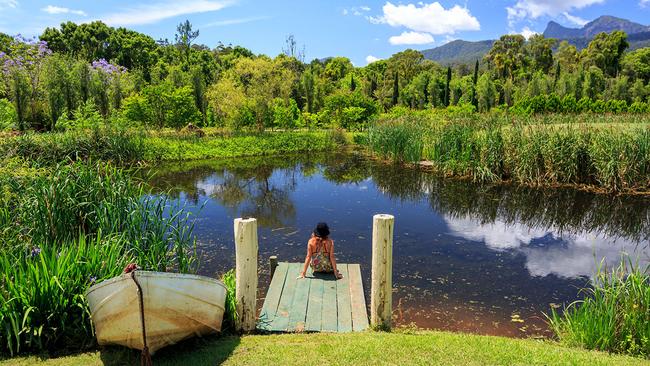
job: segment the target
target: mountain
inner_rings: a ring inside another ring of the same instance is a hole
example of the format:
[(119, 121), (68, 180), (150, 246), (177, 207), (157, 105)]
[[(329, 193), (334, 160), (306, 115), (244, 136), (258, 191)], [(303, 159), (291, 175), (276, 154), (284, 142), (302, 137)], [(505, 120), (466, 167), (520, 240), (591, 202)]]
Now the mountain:
[(436, 48), (420, 51), (426, 59), (432, 60), (444, 65), (459, 63), (472, 63), (478, 59), (482, 59), (485, 54), (490, 50), (495, 40), (489, 40), (473, 42), (460, 40), (455, 40)]
[(628, 35), (650, 31), (650, 27), (624, 19), (611, 16), (602, 16), (586, 24), (581, 28), (567, 28), (555, 22), (551, 21), (544, 32), (544, 36), (548, 38), (565, 39), (585, 38), (590, 39), (599, 33), (604, 32), (608, 33), (617, 30), (621, 30), (627, 33)]
[[(611, 32), (615, 30), (624, 30), (628, 35), (628, 41), (632, 50), (644, 47), (650, 47), (650, 27), (624, 19), (611, 16), (602, 16), (578, 28), (565, 27), (553, 21), (549, 22), (543, 35), (548, 38), (555, 38), (559, 40), (566, 40), (579, 49), (585, 48), (594, 36), (602, 32)], [(436, 48), (420, 51), (426, 59), (432, 60), (444, 65), (463, 63), (472, 63), (477, 59), (481, 59), (492, 47), (494, 40), (472, 42), (460, 40), (456, 40)]]

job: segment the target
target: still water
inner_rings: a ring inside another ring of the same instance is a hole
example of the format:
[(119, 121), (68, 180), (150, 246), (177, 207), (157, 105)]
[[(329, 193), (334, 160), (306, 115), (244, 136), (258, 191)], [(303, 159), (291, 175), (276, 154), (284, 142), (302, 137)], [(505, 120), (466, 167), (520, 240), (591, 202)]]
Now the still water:
[(549, 335), (543, 312), (581, 298), (578, 289), (589, 283), (599, 264), (617, 265), (626, 254), (643, 266), (650, 264), (650, 199), (646, 197), (619, 197), (592, 194), (570, 189), (547, 190), (498, 185), (483, 185), (440, 177), (423, 171), (378, 163), (356, 153), (206, 161), (160, 166), (149, 180), (154, 187), (169, 194), (195, 213), (195, 230), (201, 255), (200, 274), (216, 277), (234, 266), (233, 218), (254, 217), (258, 219), (260, 247), (260, 297), (264, 296), (269, 281), (267, 260), (270, 255), (277, 255), (281, 261), (304, 261), (306, 243), (315, 224), (320, 221), (329, 222), (339, 263), (361, 263), (367, 300), (370, 286), (372, 216), (377, 213), (395, 214), (394, 267), (394, 317), (397, 324), (428, 328), (517, 337)]

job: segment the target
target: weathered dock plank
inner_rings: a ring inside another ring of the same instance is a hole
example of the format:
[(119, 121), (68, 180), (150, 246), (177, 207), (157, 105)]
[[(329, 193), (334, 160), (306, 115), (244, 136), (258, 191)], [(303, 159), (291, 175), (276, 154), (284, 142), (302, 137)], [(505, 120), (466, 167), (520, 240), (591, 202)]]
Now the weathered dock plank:
[(366, 330), (369, 326), (367, 311), (363, 288), (360, 268), (360, 264), (349, 264), (348, 268), (350, 284), (350, 289), (351, 307), (353, 331), (361, 331)]
[(313, 274), (309, 271), (305, 279), (296, 279), (302, 267), (302, 263), (291, 263), (281, 262), (278, 266), (273, 277), (261, 311), (257, 326), (259, 330), (275, 332), (342, 332), (361, 331), (368, 328), (368, 318), (359, 264), (339, 264), (338, 268), (345, 278), (337, 281), (333, 274), (317, 273)]

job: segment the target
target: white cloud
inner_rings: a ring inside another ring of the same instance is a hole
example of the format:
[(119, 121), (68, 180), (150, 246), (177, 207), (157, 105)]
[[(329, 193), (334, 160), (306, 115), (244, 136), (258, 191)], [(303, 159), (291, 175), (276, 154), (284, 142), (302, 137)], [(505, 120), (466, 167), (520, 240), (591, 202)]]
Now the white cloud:
[(405, 27), (414, 32), (427, 33), (436, 35), (451, 34), (461, 31), (480, 30), (480, 23), (470, 12), (468, 8), (456, 5), (446, 10), (439, 2), (435, 2), (428, 4), (424, 3), (401, 5), (403, 4), (395, 5), (388, 2), (382, 7), (383, 15), (379, 17), (368, 17), (368, 20), (376, 24), (387, 24), (394, 27)]
[(644, 7), (650, 4), (650, 0), (640, 0), (639, 5), (642, 7)]
[[(600, 234), (591, 232), (571, 234), (561, 234), (561, 230), (554, 228), (535, 228), (520, 224), (509, 224), (497, 219), (492, 224), (482, 224), (468, 216), (444, 218), (452, 234), (473, 241), (483, 242), (488, 247), (496, 251), (508, 251), (522, 253), (526, 258), (526, 268), (532, 276), (546, 276), (552, 274), (570, 279), (579, 276), (593, 276), (601, 259), (608, 266), (614, 266), (621, 262), (621, 253), (626, 253), (643, 268), (650, 263), (650, 257), (643, 243), (638, 243), (619, 238), (607, 237)], [(534, 241), (544, 241), (549, 238), (554, 244), (533, 245)]]
[(191, 0), (180, 2), (168, 0), (167, 2), (145, 5), (137, 5), (115, 13), (109, 14), (100, 18), (105, 23), (112, 26), (128, 26), (150, 24), (166, 19), (182, 15), (218, 11), (234, 3), (234, 1), (224, 0), (217, 0), (213, 1), (205, 0)]
[(372, 55), (368, 55), (365, 60), (367, 64), (370, 64), (377, 61), (381, 60), (381, 59)]
[(18, 4), (17, 0), (0, 0), (0, 10), (10, 8), (15, 8), (19, 5)]
[(532, 30), (528, 27), (524, 27), (520, 33), (518, 33), (525, 37), (527, 40), (534, 35), (539, 34), (538, 32)]
[(584, 19), (577, 16), (574, 16), (566, 12), (564, 12), (563, 15), (568, 21), (582, 27), (583, 26), (589, 22), (589, 21)]
[(233, 19), (229, 19), (212, 22), (201, 26), (205, 28), (212, 27), (217, 27), (224, 26), (241, 24), (248, 23), (261, 20), (270, 19), (270, 16), (259, 16), (255, 17), (239, 18)]
[(50, 14), (73, 14), (83, 16), (87, 16), (87, 15), (84, 11), (80, 10), (76, 10), (63, 7), (54, 6), (52, 5), (48, 5), (48, 6), (41, 9), (43, 11)]
[(573, 10), (580, 9), (596, 4), (600, 4), (605, 2), (605, 0), (518, 0), (512, 7), (506, 7), (509, 22), (511, 27), (516, 21), (527, 19), (536, 19), (542, 16), (557, 16)]
[(408, 31), (409, 32), (404, 32), (398, 36), (393, 36), (389, 38), (389, 43), (392, 45), (417, 45), (433, 43), (435, 39), (428, 33), (424, 33)]
[(350, 14), (354, 15), (355, 16), (359, 16), (363, 15), (363, 12), (367, 12), (371, 10), (371, 8), (367, 6), (360, 6), (358, 7), (344, 8), (342, 12), (343, 16)]

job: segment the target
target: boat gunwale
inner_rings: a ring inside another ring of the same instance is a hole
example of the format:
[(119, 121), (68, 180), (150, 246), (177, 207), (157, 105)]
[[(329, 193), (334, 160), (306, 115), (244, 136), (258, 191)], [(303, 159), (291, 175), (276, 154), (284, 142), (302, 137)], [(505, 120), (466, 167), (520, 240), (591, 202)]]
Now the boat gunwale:
[[(137, 270), (136, 273), (145, 277), (161, 277), (169, 279), (178, 278), (197, 280), (219, 285), (227, 292), (227, 288), (222, 281), (210, 277), (192, 274), (186, 274), (169, 272), (147, 271)], [(127, 272), (120, 275), (103, 281), (88, 288), (84, 294), (87, 298), (91, 292), (114, 283), (130, 279), (130, 276)]]

